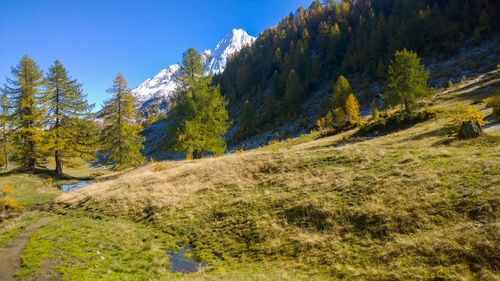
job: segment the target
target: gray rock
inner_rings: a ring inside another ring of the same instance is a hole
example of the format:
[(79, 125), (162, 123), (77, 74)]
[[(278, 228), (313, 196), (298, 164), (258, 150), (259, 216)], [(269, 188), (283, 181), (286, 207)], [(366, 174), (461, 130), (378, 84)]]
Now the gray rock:
[(478, 122), (472, 121), (463, 121), (460, 130), (458, 134), (458, 137), (462, 139), (475, 138), (484, 135), (484, 134)]

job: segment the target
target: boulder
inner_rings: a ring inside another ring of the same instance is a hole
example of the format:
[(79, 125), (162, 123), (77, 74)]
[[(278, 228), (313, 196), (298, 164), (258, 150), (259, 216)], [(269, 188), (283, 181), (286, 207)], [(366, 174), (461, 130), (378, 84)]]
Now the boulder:
[(485, 135), (484, 134), (478, 122), (472, 121), (463, 121), (461, 127), (457, 136), (461, 139), (476, 138), (480, 136)]

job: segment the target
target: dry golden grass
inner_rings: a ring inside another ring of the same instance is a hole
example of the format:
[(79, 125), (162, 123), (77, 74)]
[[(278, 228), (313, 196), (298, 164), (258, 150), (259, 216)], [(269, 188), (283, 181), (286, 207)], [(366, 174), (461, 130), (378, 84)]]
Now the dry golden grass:
[[(442, 113), (438, 119), (421, 123), (404, 130), (379, 137), (355, 139), (352, 131), (304, 143), (294, 140), (243, 153), (191, 161), (162, 162), (164, 169), (156, 171), (154, 163), (119, 175), (115, 179), (97, 183), (77, 191), (60, 195), (54, 206), (91, 210), (109, 215), (144, 221), (195, 246), (197, 250), (195, 254), (219, 268), (231, 268), (227, 274), (231, 276), (238, 264), (283, 260), (306, 271), (317, 271), (333, 278), (372, 280), (423, 279), (494, 279), (499, 277), (500, 228), (497, 220), (500, 215), (500, 131), (479, 139), (463, 141), (452, 140), (444, 128), (451, 119)], [(485, 106), (478, 101), (497, 93), (498, 74), (480, 87), (478, 82), (437, 97), (431, 101), (434, 107), (450, 111), (458, 105), (471, 105), (481, 110)]]

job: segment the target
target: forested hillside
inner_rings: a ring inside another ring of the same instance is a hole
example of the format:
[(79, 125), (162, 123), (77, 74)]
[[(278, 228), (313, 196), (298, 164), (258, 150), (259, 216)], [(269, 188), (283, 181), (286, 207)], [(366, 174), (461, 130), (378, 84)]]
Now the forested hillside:
[[(233, 142), (266, 130), (275, 130), (287, 122), (299, 120), (303, 123), (312, 120), (305, 120), (305, 112), (312, 109), (300, 106), (320, 90), (321, 98), (315, 96), (313, 102), (320, 104), (325, 113), (330, 109), (330, 83), (335, 82), (340, 75), (358, 75), (366, 86), (375, 81), (379, 91), (365, 91), (362, 102), (369, 103), (383, 91), (383, 83), (388, 64), (395, 52), (404, 48), (417, 52), (419, 56), (443, 59), (456, 55), (459, 45), (466, 40), (476, 44), (488, 39), (500, 30), (500, 23), (495, 19), (500, 13), (500, 6), (496, 0), (465, 0), (409, 0), (405, 1), (389, 0), (372, 1), (366, 0), (329, 1), (325, 4), (317, 0), (307, 9), (301, 8), (283, 19), (276, 27), (266, 29), (252, 46), (246, 47), (233, 57), (222, 74), (214, 78), (214, 83), (220, 84), (222, 93), (228, 98), (232, 117), (238, 119), (239, 128), (232, 137)], [(445, 85), (430, 85), (438, 88)]]

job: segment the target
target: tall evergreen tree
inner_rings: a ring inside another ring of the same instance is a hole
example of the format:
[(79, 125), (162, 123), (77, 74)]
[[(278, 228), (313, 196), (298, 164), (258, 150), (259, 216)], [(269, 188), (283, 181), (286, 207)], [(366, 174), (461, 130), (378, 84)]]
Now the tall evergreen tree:
[(6, 171), (9, 167), (9, 151), (11, 150), (10, 143), (10, 137), (12, 132), (11, 127), (12, 126), (11, 122), (12, 120), (10, 115), (11, 105), (11, 101), (8, 99), (6, 91), (0, 88), (0, 91), (2, 94), (0, 101), (0, 150), (1, 148), (0, 155), (0, 164), (3, 165)]
[(288, 75), (286, 82), (285, 95), (285, 99), (288, 111), (289, 114), (292, 115), (296, 113), (300, 107), (300, 101), (301, 87), (299, 78), (296, 71), (293, 68)]
[(350, 93), (352, 93), (351, 87), (350, 84), (346, 78), (342, 75), (340, 75), (333, 86), (333, 95), (332, 100), (333, 98), (333, 104), (332, 108), (336, 109), (338, 107), (342, 107), (345, 111), (346, 109), (345, 107), (347, 99)]
[(55, 170), (58, 174), (62, 174), (63, 166), (65, 164), (70, 166), (75, 164), (75, 159), (79, 158), (87, 160), (92, 160), (95, 155), (96, 133), (95, 127), (93, 122), (90, 118), (93, 105), (89, 105), (81, 89), (81, 85), (69, 77), (68, 72), (60, 62), (56, 60), (53, 66), (50, 68), (46, 79), (48, 83), (48, 109), (50, 126), (49, 131), (49, 136), (56, 165)]
[(197, 51), (191, 48), (183, 54), (183, 64), (177, 78), (181, 82), (181, 86), (178, 90), (175, 99), (176, 106), (172, 113), (172, 125), (167, 128), (168, 131), (167, 136), (171, 136), (166, 141), (168, 147), (178, 152), (186, 152), (191, 154), (195, 159), (203, 157), (207, 151), (219, 155), (225, 151), (226, 145), (222, 135), (226, 132), (230, 125), (228, 113), (226, 107), (228, 103), (220, 93), (220, 86), (212, 86), (209, 78), (203, 77), (203, 68), (199, 67), (201, 58)]
[(247, 100), (246, 100), (240, 111), (240, 120), (239, 129), (241, 133), (245, 136), (253, 133), (254, 131), (255, 115), (255, 111), (253, 105)]
[(14, 109), (13, 113), (15, 129), (12, 135), (15, 151), (21, 167), (33, 170), (39, 165), (44, 164), (49, 151), (49, 147), (46, 142), (46, 111), (45, 107), (46, 97), (44, 90), (45, 82), (42, 72), (39, 67), (32, 59), (25, 55), (16, 67), (12, 68), (12, 73), (15, 79), (7, 79), (9, 86), (6, 87), (7, 93), (13, 101)]
[(385, 92), (384, 97), (388, 105), (392, 106), (400, 104), (404, 104), (406, 112), (410, 112), (412, 104), (418, 99), (430, 95), (430, 90), (427, 86), (427, 82), (430, 74), (424, 70), (424, 66), (420, 64), (420, 60), (415, 52), (404, 49), (401, 51), (396, 51), (394, 58), (389, 65)]
[(105, 127), (101, 136), (102, 153), (104, 157), (103, 164), (112, 164), (115, 169), (123, 169), (141, 164), (145, 161), (140, 151), (143, 147), (144, 137), (140, 136), (142, 128), (141, 124), (136, 121), (139, 116), (135, 110), (136, 102), (122, 74), (118, 73), (115, 79), (112, 87), (108, 89), (108, 93), (112, 94), (111, 98), (105, 102), (103, 112)]

